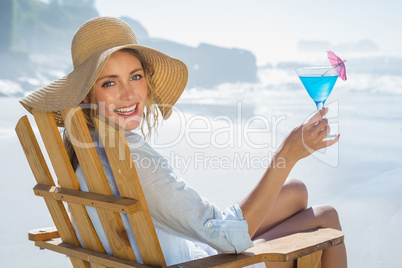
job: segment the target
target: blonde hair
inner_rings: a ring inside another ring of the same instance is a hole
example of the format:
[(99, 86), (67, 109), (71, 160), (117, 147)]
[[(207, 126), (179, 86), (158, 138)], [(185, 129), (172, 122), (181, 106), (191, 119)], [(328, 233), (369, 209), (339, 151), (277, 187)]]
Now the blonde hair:
[[(138, 51), (130, 48), (119, 50), (135, 56), (141, 63), (142, 67), (144, 71), (144, 76), (146, 80), (147, 84), (147, 97), (145, 103), (145, 108), (144, 112), (142, 116), (141, 128), (141, 132), (145, 139), (149, 139), (151, 136), (151, 132), (156, 128), (158, 124), (159, 114), (156, 103), (156, 96), (153, 79), (152, 79), (154, 72), (152, 65), (146, 61), (144, 56)], [(82, 109), (88, 128), (92, 130), (96, 130), (95, 117), (97, 116), (97, 112), (95, 100), (95, 91), (93, 86), (88, 95), (90, 101), (90, 105), (86, 105), (82, 102)], [(78, 161), (72, 144), (69, 138), (66, 130), (64, 128), (63, 133), (63, 139), (69, 158), (74, 170), (77, 168)], [(145, 127), (147, 128), (147, 132), (145, 134)]]

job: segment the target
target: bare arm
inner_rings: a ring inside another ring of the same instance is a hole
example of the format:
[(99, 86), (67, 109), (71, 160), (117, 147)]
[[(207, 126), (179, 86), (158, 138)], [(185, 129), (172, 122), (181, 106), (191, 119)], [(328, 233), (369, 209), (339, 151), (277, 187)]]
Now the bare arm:
[(276, 152), (274, 157), (271, 162), (269, 167), (255, 187), (240, 205), (244, 217), (248, 222), (250, 238), (252, 237), (258, 229), (262, 222), (267, 216), (270, 210), (273, 206), (278, 195), (290, 172), (296, 163), (301, 159), (320, 149), (333, 145), (339, 140), (339, 136), (331, 140), (323, 141), (323, 140), (329, 132), (328, 121), (322, 117), (329, 111), (325, 108), (314, 114), (301, 125), (293, 130), (285, 139), (280, 147)]

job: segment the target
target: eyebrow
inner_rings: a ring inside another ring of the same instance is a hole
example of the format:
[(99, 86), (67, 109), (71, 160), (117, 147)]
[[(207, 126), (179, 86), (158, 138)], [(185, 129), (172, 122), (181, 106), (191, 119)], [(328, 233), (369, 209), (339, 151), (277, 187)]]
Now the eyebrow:
[[(106, 75), (102, 77), (101, 77), (96, 80), (96, 82), (103, 79), (108, 78), (116, 78), (119, 76), (117, 75)], [(143, 68), (138, 68), (133, 70), (130, 72), (130, 76), (131, 75), (139, 71), (143, 71)]]

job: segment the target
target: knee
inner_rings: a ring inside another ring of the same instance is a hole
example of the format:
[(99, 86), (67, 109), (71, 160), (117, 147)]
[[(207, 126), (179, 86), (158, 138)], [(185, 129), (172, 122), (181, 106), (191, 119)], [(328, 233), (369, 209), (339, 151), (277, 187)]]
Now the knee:
[(341, 230), (341, 226), (338, 213), (334, 207), (327, 205), (320, 205), (314, 207), (314, 212), (319, 220), (319, 227), (324, 227), (333, 228), (339, 230)]
[(301, 181), (297, 179), (289, 179), (284, 186), (284, 190), (289, 192), (294, 202), (299, 205), (301, 209), (306, 209), (308, 204), (308, 193), (306, 185)]

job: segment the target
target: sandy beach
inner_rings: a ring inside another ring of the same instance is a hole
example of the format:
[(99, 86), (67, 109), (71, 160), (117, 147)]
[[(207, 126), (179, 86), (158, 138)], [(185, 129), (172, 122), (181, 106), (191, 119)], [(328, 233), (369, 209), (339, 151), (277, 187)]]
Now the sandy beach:
[[(399, 230), (402, 219), (402, 199), (400, 195), (402, 188), (402, 111), (399, 106), (402, 102), (402, 95), (349, 89), (339, 81), (327, 102), (330, 110), (329, 118), (333, 129), (341, 133), (340, 143), (326, 150), (319, 152), (299, 162), (290, 176), (303, 180), (309, 188), (310, 205), (326, 203), (336, 207), (340, 215), (348, 251), (349, 267), (402, 267), (402, 260), (397, 257), (402, 246), (402, 234)], [(163, 123), (159, 129), (157, 138), (150, 143), (168, 159), (179, 175), (204, 196), (219, 206), (224, 207), (243, 198), (261, 176), (274, 151), (288, 132), (307, 118), (314, 110), (314, 104), (301, 87), (291, 88), (285, 85), (274, 87), (260, 85), (222, 85), (219, 89), (200, 91), (189, 89), (178, 103), (178, 108), (170, 120)], [(35, 182), (14, 131), (15, 125), (19, 117), (26, 113), (15, 98), (0, 98), (0, 145), (2, 149), (0, 162), (3, 172), (2, 185), (0, 192), (0, 210), (3, 216), (0, 225), (1, 235), (3, 242), (0, 246), (1, 256), (0, 267), (60, 267), (71, 267), (69, 259), (59, 254), (36, 248), (27, 238), (27, 230), (54, 225), (41, 198), (35, 197), (32, 191)]]

